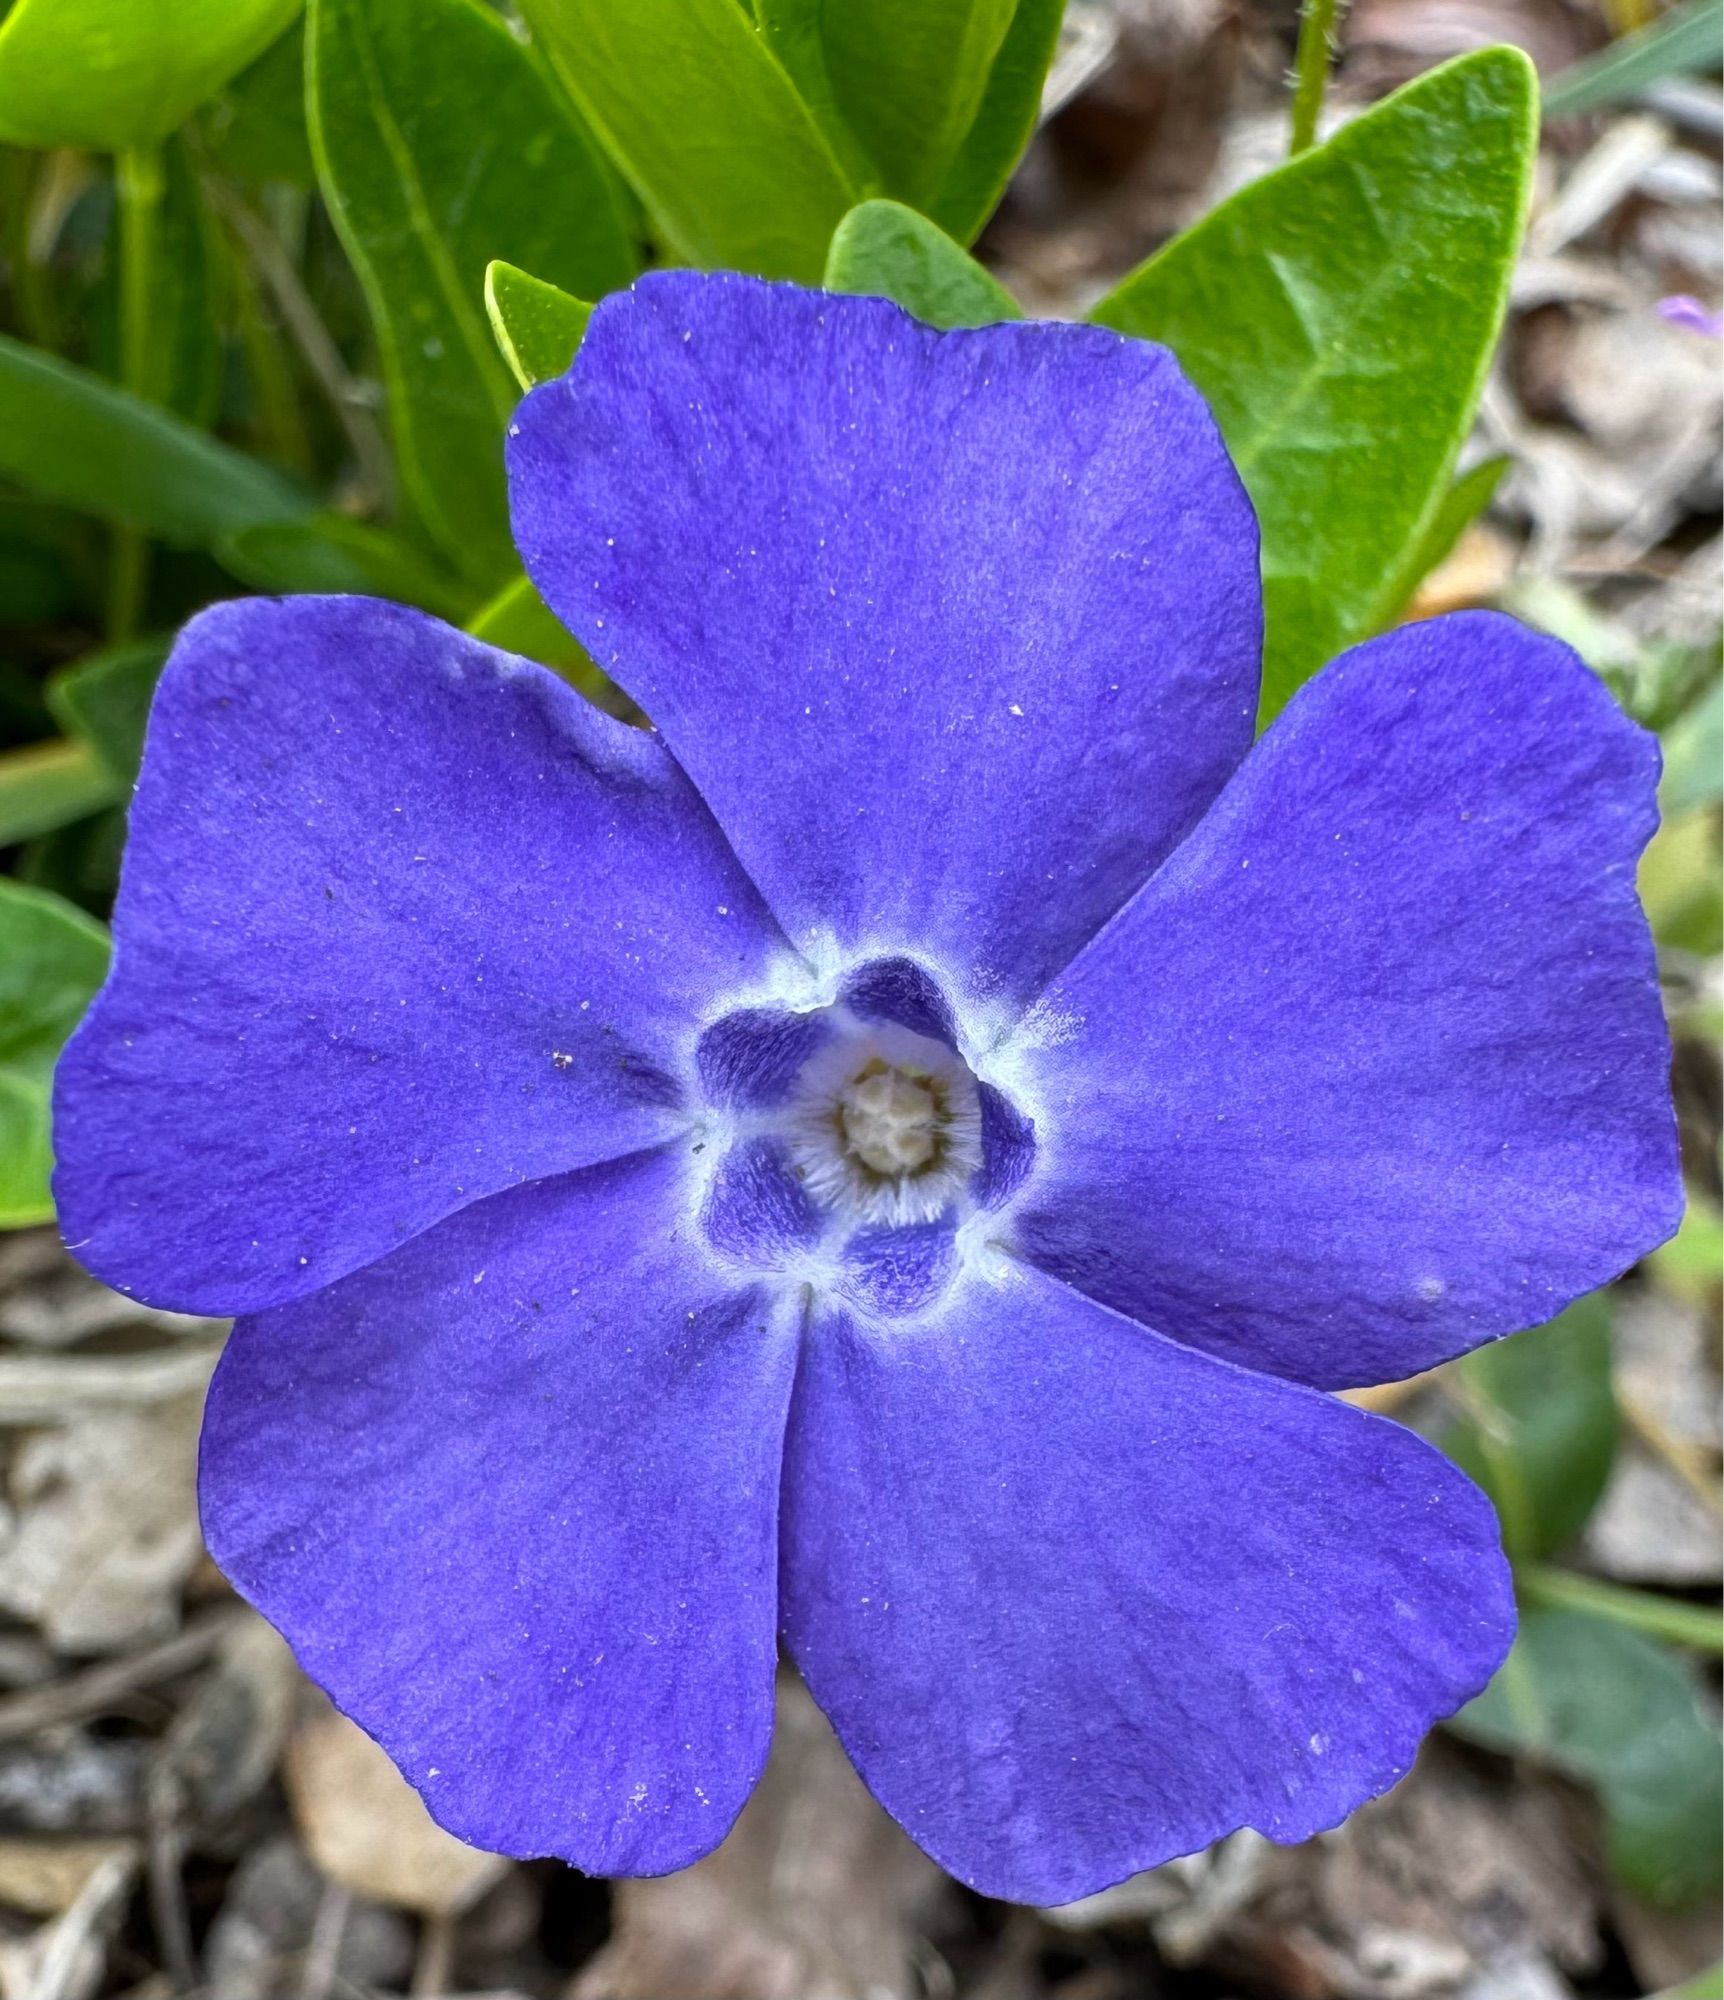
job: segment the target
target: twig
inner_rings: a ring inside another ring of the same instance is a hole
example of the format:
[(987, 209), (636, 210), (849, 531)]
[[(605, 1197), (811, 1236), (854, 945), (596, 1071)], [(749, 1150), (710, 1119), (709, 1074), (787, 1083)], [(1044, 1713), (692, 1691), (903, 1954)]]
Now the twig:
[(183, 1879), (184, 1842), (182, 1837), (183, 1789), (170, 1749), (155, 1758), (149, 1770), (146, 1788), (147, 1851), (146, 1868), (150, 1914), (164, 1968), (175, 1992), (184, 1994), (196, 1983), (197, 1969)]
[(27, 1993), (27, 2000), (64, 2000), (72, 1990), (85, 1948), (93, 1942), (96, 1931), (129, 1887), (134, 1863), (129, 1856), (114, 1854), (98, 1865), (70, 1907), (51, 1927), (43, 1954)]
[(424, 1919), (410, 1990), (411, 2000), (433, 2000), (449, 1994), (454, 1962), (455, 1930), (453, 1919), (444, 1915), (429, 1915)]
[(242, 243), (274, 299), (282, 321), (342, 425), (355, 458), (366, 507), (381, 505), (391, 492), (391, 460), (380, 430), (364, 406), (365, 400), (293, 264), (270, 229), (230, 188), (211, 176), (203, 184), (206, 195)]
[(1663, 1461), (1713, 1514), (1721, 1511), (1721, 1497), (1710, 1454), (1704, 1446), (1677, 1437), (1639, 1400), (1624, 1390), (1619, 1382), (1616, 1392), (1617, 1401), (1625, 1419), (1644, 1445)]
[(335, 1987), (340, 1951), (352, 1909), (353, 1897), (351, 1890), (332, 1881), (326, 1881), (321, 1892), (299, 1985), (299, 2000), (328, 2000)]
[(73, 1413), (95, 1407), (132, 1406), (168, 1401), (204, 1388), (218, 1358), (213, 1342), (135, 1355), (88, 1356), (44, 1354), (0, 1354), (0, 1425), (26, 1425), (62, 1422)]
[(102, 1663), (46, 1687), (26, 1690), (0, 1700), (0, 1741), (14, 1740), (104, 1712), (139, 1689), (174, 1677), (202, 1663), (247, 1614), (237, 1607), (228, 1606), (201, 1616), (173, 1637), (123, 1660)]

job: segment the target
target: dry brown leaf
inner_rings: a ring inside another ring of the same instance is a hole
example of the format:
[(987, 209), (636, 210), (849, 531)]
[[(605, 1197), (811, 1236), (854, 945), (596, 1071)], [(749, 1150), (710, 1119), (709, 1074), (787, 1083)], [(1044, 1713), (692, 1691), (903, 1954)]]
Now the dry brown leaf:
[(0, 1838), (0, 1905), (35, 1916), (57, 1916), (70, 1908), (85, 1891), (97, 1871), (117, 1859), (130, 1869), (136, 1866), (138, 1850), (135, 1842), (106, 1840), (38, 1841)]
[(710, 1857), (670, 1877), (617, 1884), (615, 1938), (571, 1988), (571, 2000), (904, 2000), (922, 1990), (913, 1970), (919, 1926), (945, 1879), (871, 1799), (799, 1679), (781, 1675), (775, 1738), (766, 1775), (726, 1841)]
[(1470, 524), (1449, 556), (1422, 581), (1402, 616), (1407, 621), (1426, 619), (1448, 611), (1491, 603), (1508, 582), (1517, 561), (1517, 549), (1507, 536), (1486, 522)]
[(329, 2000), (357, 2000), (357, 1995), (379, 1989), (398, 1992), (413, 1962), (412, 1925), (406, 1916), (331, 1888), (290, 1835), (282, 1834), (252, 1849), (236, 1871), (204, 1947), (202, 2000), (305, 2000), (307, 1964), (321, 1914), (326, 1916), (333, 1896), (347, 1901), (333, 1955)]
[(91, 1871), (66, 1910), (26, 1939), (0, 1943), (0, 2000), (90, 2000), (104, 1980), (108, 1940), (119, 1923), (136, 1868), (135, 1852), (112, 1852)]
[[(53, 1646), (68, 1652), (113, 1651), (171, 1628), (177, 1616), (179, 1592), (201, 1553), (195, 1496), (195, 1451), (203, 1398), (202, 1387), (137, 1407), (94, 1407), (76, 1411), (62, 1426), (30, 1433), (14, 1455), (7, 1486), (13, 1519), (0, 1535), (0, 1606), (38, 1624)], [(214, 1355), (199, 1356), (206, 1378)]]
[(432, 1916), (459, 1915), (500, 1878), (509, 1866), (507, 1859), (470, 1847), (439, 1828), (383, 1751), (353, 1723), (321, 1702), (295, 1729), (289, 1741), (284, 1772), (295, 1817), (307, 1850), (324, 1875), (366, 1897)]

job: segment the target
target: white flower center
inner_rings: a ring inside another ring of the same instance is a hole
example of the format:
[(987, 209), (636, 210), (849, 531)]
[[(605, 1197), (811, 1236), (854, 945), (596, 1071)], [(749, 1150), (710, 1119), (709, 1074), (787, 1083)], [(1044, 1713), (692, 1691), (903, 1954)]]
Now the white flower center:
[(942, 1042), (889, 1023), (850, 1023), (809, 1061), (797, 1081), (783, 1126), (795, 1165), (811, 1195), (826, 1207), (848, 1211), (857, 1221), (887, 1223), (931, 1221), (962, 1199), (981, 1160), (981, 1117), (976, 1083), (963, 1059)]
[(942, 1106), (944, 1093), (932, 1076), (892, 1066), (875, 1058), (838, 1095), (839, 1118), (843, 1139), (850, 1152), (871, 1172), (884, 1177), (918, 1174), (929, 1166), (939, 1150), (944, 1121)]

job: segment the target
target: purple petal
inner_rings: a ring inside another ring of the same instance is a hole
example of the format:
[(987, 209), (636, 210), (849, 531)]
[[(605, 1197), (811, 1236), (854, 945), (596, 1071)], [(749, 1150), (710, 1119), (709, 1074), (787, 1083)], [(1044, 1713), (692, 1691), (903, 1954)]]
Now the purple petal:
[(376, 1265), (316, 1296), (239, 1323), (210, 1390), (201, 1463), (202, 1518), (212, 1553), (242, 1593), (285, 1633), (306, 1670), (388, 1751), (444, 1826), (475, 1845), (519, 1856), (555, 1855), (594, 1873), (658, 1873), (690, 1863), (720, 1840), (758, 1778), (769, 1745), (775, 1657), (777, 1484), (800, 1309), (776, 1310), (762, 1288), (731, 1289), (679, 1228), (681, 1158), (659, 1153), (478, 1202)]
[(711, 999), (756, 973), (776, 934), (697, 797), (657, 740), (603, 716), (553, 676), (417, 614), (366, 599), (225, 603), (192, 622), (174, 651), (154, 707), (116, 918), (114, 972), (59, 1068), (56, 1193), (67, 1241), (100, 1277), (159, 1303), (224, 1314), (278, 1304), (347, 1274), (478, 1195), (631, 1151), (663, 1136), (681, 1091), (682, 1048)]
[(1255, 520), (1206, 409), (1165, 351), (1072, 325), (1010, 325), (941, 335), (880, 300), (833, 297), (741, 278), (678, 272), (653, 275), (598, 307), (569, 377), (536, 390), (521, 407), (508, 454), (517, 539), (534, 578), (559, 615), (654, 718), (793, 939), (920, 953), (967, 991), (1030, 996), (1128, 896), (1200, 814), (1250, 744), (1261, 629)]
[(1656, 821), (1657, 747), (1568, 649), (1495, 614), (1476, 612), (1404, 628), (1348, 653), (1296, 698), (1177, 857), (1049, 991), (1043, 1064), (1048, 1172), (1029, 1192), (1017, 1239), (1027, 1256), (1092, 1296), (1170, 1335), (1244, 1364), (1329, 1387), (1403, 1377), (1506, 1331), (1542, 1321), (1621, 1271), (1674, 1231), (1683, 1203), (1654, 952), (1634, 888), (1635, 860)]
[(795, 1659), (875, 1796), (944, 1867), (988, 1895), (1044, 1903), (1071, 1899), (1248, 1825), (1286, 1842), (1330, 1826), (1404, 1773), (1426, 1728), (1480, 1690), (1512, 1638), (1513, 1601), (1491, 1505), (1446, 1459), (1399, 1426), (1303, 1388), (1248, 1373), (1171, 1343), (1020, 1266), (935, 1318), (876, 1329), (830, 1312), (810, 1331), (793, 1404), (785, 1470), (784, 1628)]
[(1724, 340), (1724, 314), (1708, 311), (1697, 298), (1686, 295), (1676, 295), (1659, 300), (1656, 310), (1667, 322), (1713, 340)]

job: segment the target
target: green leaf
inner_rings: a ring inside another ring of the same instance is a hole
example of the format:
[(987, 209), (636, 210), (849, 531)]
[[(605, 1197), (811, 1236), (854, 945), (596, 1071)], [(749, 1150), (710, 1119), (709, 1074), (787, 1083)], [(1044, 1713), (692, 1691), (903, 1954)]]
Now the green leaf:
[(957, 242), (972, 242), (1000, 199), (1012, 171), (1035, 130), (1043, 86), (1057, 46), (1066, 0), (1018, 0), (1013, 20), (993, 66), (976, 116), (927, 211)]
[(106, 972), (109, 946), (106, 929), (62, 899), (0, 877), (0, 1066), (46, 1080), (67, 1035), (79, 1020)]
[(1720, 1831), (1724, 1808), (1724, 1763), (1716, 1724), (1702, 1710), (1698, 1689), (1680, 1660), (1653, 1639), (1579, 1611), (1532, 1608), (1523, 1613), (1519, 1638), (1495, 1680), (1451, 1724), (1459, 1733), (1497, 1750), (1530, 1755), (1595, 1786), (1605, 1810), (1609, 1856), (1625, 1884), (1649, 1900), (1672, 1907), (1716, 1894), (1723, 1856)]
[(1388, 623), (1405, 608), (1425, 580), (1448, 558), (1469, 526), (1488, 508), (1512, 461), (1507, 455), (1497, 455), (1484, 459), (1452, 482), (1429, 520), (1422, 538), (1411, 547), (1403, 570), (1387, 596), (1391, 600)]
[(0, 141), (34, 147), (82, 147), (111, 152), (160, 141), (275, 40), (298, 10), (297, 0), (66, 0), (17, 0), (0, 27)]
[(235, 78), (207, 114), (205, 125), (212, 154), (225, 174), (256, 187), (274, 180), (310, 192), (316, 183), (306, 119), (303, 22), (297, 21), (259, 58)]
[(17, 853), (16, 879), (33, 887), (62, 896), (82, 908), (91, 909), (110, 903), (115, 893), (127, 829), (126, 803), (119, 800), (99, 811), (32, 839)]
[(63, 728), (88, 744), (111, 775), (128, 784), (135, 779), (140, 765), (148, 712), (168, 650), (165, 641), (147, 640), (96, 652), (61, 670), (47, 685), (48, 705)]
[(430, 566), (415, 549), (387, 531), (336, 513), (321, 513), (290, 521), (262, 523), (229, 536), (219, 544), (217, 553), (233, 574), (258, 591), (276, 592), (361, 593), (384, 595), (458, 621), (471, 609), (475, 593), (471, 587)]
[(523, 573), (514, 577), (472, 615), (465, 628), (471, 636), (496, 647), (559, 669), (586, 658), (583, 649), (544, 603), (530, 579)]
[(840, 108), (829, 69), (823, 27), (824, 0), (752, 0), (752, 19), (827, 141), (848, 182), (858, 193), (873, 191), (882, 184), (881, 172)]
[(540, 59), (478, 0), (311, 0), (307, 52), (311, 139), (323, 192), (365, 290), (377, 330), (403, 484), (414, 511), (450, 562), (487, 587), (515, 568), (503, 479), (502, 440), (517, 392), (492, 343), (483, 303), (485, 267), (499, 254), (574, 292), (595, 296), (629, 281), (636, 267), (611, 178)]
[[(523, 0), (523, 11), (580, 107), (650, 211), (672, 251), (690, 263), (817, 283), (832, 231), (859, 194), (791, 80), (738, 0)], [(492, 250), (586, 297), (601, 289), (563, 276), (542, 259), (499, 243)]]
[(1666, 819), (1716, 804), (1724, 794), (1724, 678), (1714, 677), (1699, 699), (1669, 727), (1663, 735), (1664, 767), (1659, 786), (1659, 807)]
[(969, 254), (924, 217), (892, 201), (872, 200), (853, 209), (834, 234), (824, 279), (825, 288), (833, 292), (887, 297), (929, 324), (945, 328), (974, 327), (1022, 317), (1010, 294)]
[(495, 260), (486, 269), (484, 295), (486, 308), (496, 345), (523, 390), (567, 372), (594, 310), (589, 304), (506, 262)]
[(1537, 127), (1534, 71), (1520, 51), (1493, 48), (1455, 60), (1413, 82), (1315, 148), (1239, 192), (1124, 281), (1093, 316), (1124, 332), (1167, 342), (1211, 406), (1261, 519), (1267, 622), (1262, 719), (1269, 719), (1335, 653), (1386, 624), (1403, 580), (1445, 506), (1451, 473), (1497, 340), (1526, 206)]
[(473, 637), (553, 669), (597, 705), (614, 714), (639, 715), (544, 602), (529, 578), (520, 573), (474, 614), (465, 628)]
[(823, 0), (760, 0), (760, 27), (807, 99), (821, 110), (827, 105), (857, 142), (886, 193), (909, 202), (925, 203), (939, 187), (978, 114), (991, 72), (1013, 20), (1014, 0), (845, 0), (838, 6)]
[(1438, 1440), (1449, 1455), (1483, 1487), (1497, 1508), (1507, 1551), (1514, 1557), (1546, 1555), (1578, 1534), (1602, 1493), (1615, 1458), (1619, 1415), (1612, 1390), (1610, 1310), (1605, 1294), (1596, 1293), (1577, 1302), (1552, 1323), (1477, 1348), (1444, 1376), (1462, 1402), (1463, 1414)]
[(0, 1228), (49, 1220), (53, 1211), (49, 1193), (48, 1092), (54, 1061), (106, 972), (109, 948), (104, 928), (54, 895), (0, 878)]
[[(225, 273), (221, 240), (200, 191), (188, 147), (175, 140), (162, 149), (159, 197), (152, 210), (148, 259), (149, 317), (141, 380), (126, 385), (146, 400), (160, 404), (202, 429), (212, 424), (219, 404), (224, 375), (223, 284)], [(105, 372), (118, 375), (122, 365), (117, 281), (109, 292), (110, 343), (100, 355)]]
[(1543, 106), (1546, 117), (1568, 117), (1628, 98), (1669, 77), (1718, 68), (1724, 28), (1724, 0), (1687, 0), (1647, 27), (1625, 37), (1594, 56), (1561, 71), (1545, 89)]
[(1651, 1253), (1647, 1263), (1659, 1286), (1689, 1304), (1699, 1315), (1710, 1315), (1718, 1293), (1718, 1272), (1724, 1268), (1724, 1217), (1708, 1195), (1691, 1187), (1683, 1217), (1676, 1234)]
[(0, 470), (41, 495), (182, 547), (212, 547), (233, 531), (259, 523), (291, 519), (308, 512), (308, 502), (272, 470), (206, 436), (180, 419), (85, 370), (0, 335)]
[(57, 741), (0, 753), (0, 847), (10, 846), (75, 822), (103, 809), (123, 796), (124, 788), (89, 745), (81, 742)]
[(1664, 1990), (1654, 2000), (1724, 2000), (1724, 1963), (1695, 1975), (1678, 1986)]
[(52, 1162), (49, 1135), (48, 1090), (0, 1068), (0, 1229), (12, 1229), (44, 1223), (53, 1219), (53, 1207), (49, 1184)]

